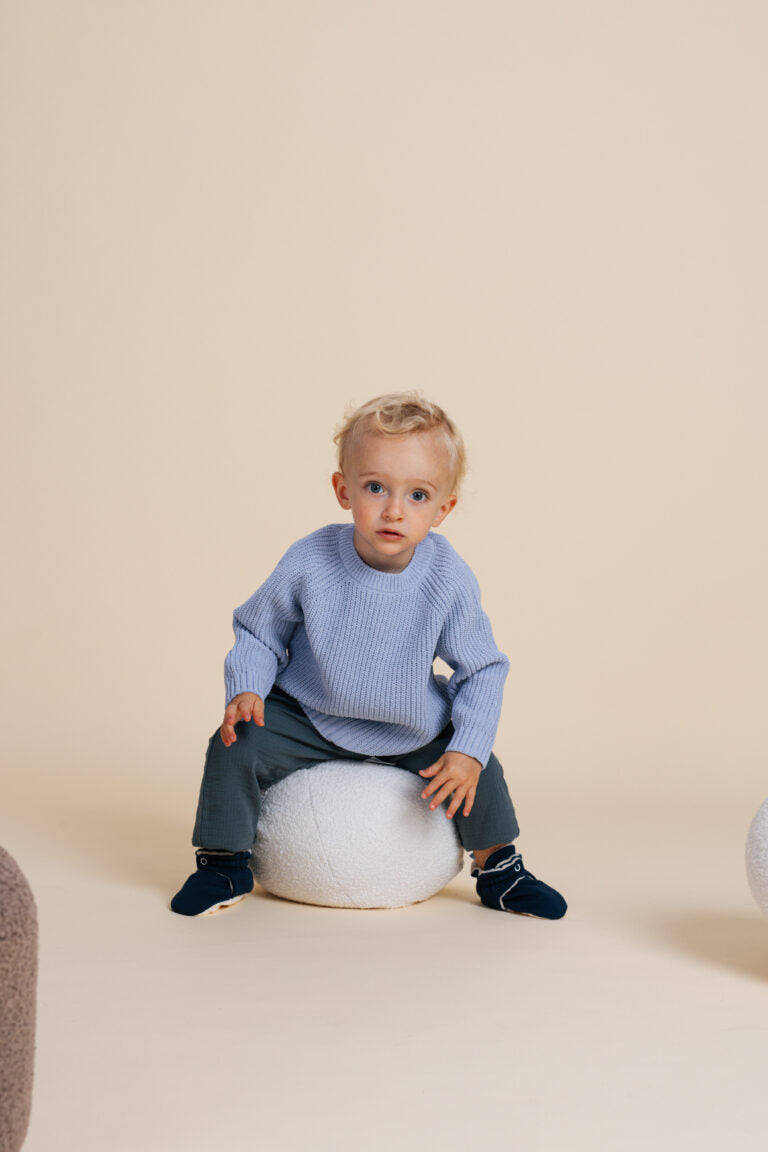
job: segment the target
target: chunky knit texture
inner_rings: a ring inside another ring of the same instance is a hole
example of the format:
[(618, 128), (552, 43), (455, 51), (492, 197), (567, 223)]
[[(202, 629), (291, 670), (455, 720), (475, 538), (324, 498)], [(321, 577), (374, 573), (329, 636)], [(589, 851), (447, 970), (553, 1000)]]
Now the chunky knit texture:
[(38, 956), (38, 925), (35, 901), (27, 880), (13, 857), (4, 849), (0, 847), (0, 1152), (18, 1152), (24, 1142), (30, 1118), (34, 1073)]
[[(292, 544), (263, 585), (234, 612), (235, 643), (225, 660), (226, 703), (241, 692), (250, 691), (265, 699), (274, 682), (297, 700), (323, 737), (345, 749), (380, 757), (413, 751), (434, 739), (451, 719), (455, 730), (447, 748), (475, 757), (484, 767), (493, 748), (510, 661), (496, 646), (474, 573), (444, 536), (431, 532), (419, 543), (408, 566), (400, 573), (382, 573), (364, 562), (353, 545), (354, 524), (328, 524)], [(450, 678), (433, 673), (434, 657), (442, 658), (454, 671)]]

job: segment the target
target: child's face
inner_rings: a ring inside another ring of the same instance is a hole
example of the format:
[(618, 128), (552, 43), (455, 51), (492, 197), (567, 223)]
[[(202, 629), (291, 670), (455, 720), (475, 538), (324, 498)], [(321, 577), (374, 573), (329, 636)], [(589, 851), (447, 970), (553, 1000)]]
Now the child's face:
[(356, 550), (363, 560), (372, 567), (385, 572), (400, 572), (408, 565), (418, 544), (433, 527), (437, 527), (456, 504), (458, 498), (451, 491), (452, 480), (448, 450), (439, 432), (433, 430), (390, 437), (374, 432), (364, 433), (350, 455), (345, 473), (335, 472), (332, 478), (333, 487), (342, 509), (351, 509), (355, 526), (354, 541)]

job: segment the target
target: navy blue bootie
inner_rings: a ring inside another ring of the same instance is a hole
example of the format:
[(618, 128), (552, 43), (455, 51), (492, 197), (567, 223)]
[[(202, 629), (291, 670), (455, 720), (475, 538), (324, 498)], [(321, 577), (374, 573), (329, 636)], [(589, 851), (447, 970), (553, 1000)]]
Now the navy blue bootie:
[(198, 848), (196, 852), (197, 869), (187, 880), (171, 901), (170, 907), (175, 912), (189, 917), (213, 913), (237, 902), (254, 888), (254, 877), (247, 863), (252, 853), (248, 851), (232, 853), (213, 852)]
[(514, 845), (508, 845), (498, 849), (488, 857), (482, 870), (476, 863), (471, 870), (471, 875), (476, 878), (476, 890), (483, 904), (498, 910), (549, 919), (558, 919), (564, 916), (567, 909), (566, 901), (556, 890), (538, 879), (524, 867), (520, 853), (515, 852)]

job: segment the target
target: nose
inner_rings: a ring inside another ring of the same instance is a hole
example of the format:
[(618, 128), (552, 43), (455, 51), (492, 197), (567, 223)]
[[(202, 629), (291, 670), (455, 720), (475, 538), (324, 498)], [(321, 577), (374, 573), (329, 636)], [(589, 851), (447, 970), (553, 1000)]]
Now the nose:
[(388, 521), (398, 520), (402, 519), (402, 506), (401, 501), (397, 496), (392, 496), (388, 502), (382, 514), (384, 519)]

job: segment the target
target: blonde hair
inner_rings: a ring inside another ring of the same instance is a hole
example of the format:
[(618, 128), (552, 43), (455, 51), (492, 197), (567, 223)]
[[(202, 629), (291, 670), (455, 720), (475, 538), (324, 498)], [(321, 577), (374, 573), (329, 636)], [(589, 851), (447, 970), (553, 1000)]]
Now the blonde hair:
[(466, 454), (462, 436), (458, 428), (441, 407), (430, 401), (418, 390), (385, 393), (346, 413), (333, 438), (337, 448), (338, 469), (343, 473), (353, 448), (365, 433), (373, 431), (389, 437), (434, 430), (440, 431), (449, 454), (452, 477), (452, 492), (458, 495), (467, 470)]

